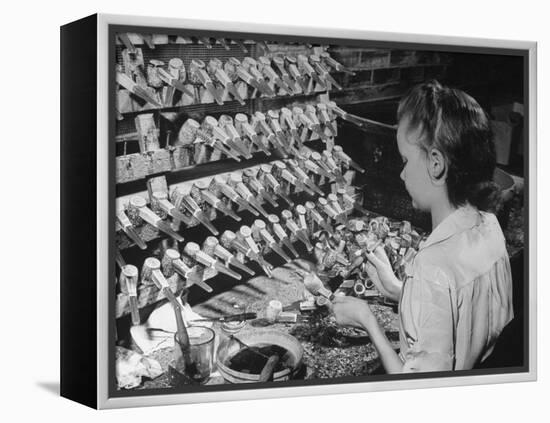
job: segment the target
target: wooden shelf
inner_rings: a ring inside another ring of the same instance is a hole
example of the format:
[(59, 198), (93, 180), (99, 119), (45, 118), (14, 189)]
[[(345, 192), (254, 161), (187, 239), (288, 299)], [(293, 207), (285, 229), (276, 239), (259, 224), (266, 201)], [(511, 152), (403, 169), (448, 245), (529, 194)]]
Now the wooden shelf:
[(273, 160), (281, 157), (276, 150), (271, 151), (271, 156), (268, 156), (264, 153), (260, 151), (252, 153), (253, 157), (249, 159), (242, 157), (240, 162), (230, 158), (226, 158), (210, 162), (203, 163), (184, 166), (178, 166), (181, 161), (177, 159), (179, 153), (184, 154), (193, 154), (186, 151), (188, 147), (172, 147), (169, 149), (162, 149), (146, 153), (135, 153), (117, 157), (116, 160), (116, 172), (117, 196), (120, 196), (119, 187), (132, 182), (143, 181), (152, 176), (171, 173), (191, 177), (202, 174), (201, 170), (214, 164), (218, 164), (217, 168), (219, 172), (228, 171), (253, 165)]
[[(136, 232), (144, 242), (148, 243), (155, 240), (163, 238), (167, 238), (169, 236), (147, 223), (143, 225), (135, 228)], [(245, 224), (242, 222), (236, 222), (215, 209), (211, 209), (211, 213), (206, 215), (218, 229), (222, 232), (221, 228), (227, 228), (227, 224), (233, 225), (234, 223), (240, 225)], [(118, 230), (115, 234), (116, 245), (119, 250), (124, 250), (135, 246), (135, 244), (126, 236), (122, 230)], [(199, 228), (202, 226), (197, 220), (188, 225), (180, 223), (179, 227), (172, 227), (180, 234), (184, 231), (194, 228)], [(239, 207), (238, 209), (234, 210), (237, 215), (241, 216), (245, 216), (249, 218), (264, 218), (261, 216), (255, 217), (248, 211)], [(294, 188), (290, 194), (290, 196), (293, 200), (306, 194), (305, 192)], [(257, 201), (269, 209), (270, 205), (260, 196), (256, 196)], [(288, 205), (283, 199), (277, 198), (278, 205), (283, 208)], [(216, 221), (222, 219), (226, 223), (222, 226), (216, 225)], [(116, 201), (126, 201), (127, 197), (119, 197)], [(327, 185), (319, 187), (323, 190), (327, 192)], [(140, 194), (146, 195), (145, 191)], [(182, 183), (187, 183), (187, 180)], [(185, 233), (182, 234), (185, 238)]]
[[(166, 105), (161, 107), (155, 107), (149, 103), (145, 103), (142, 99), (124, 89), (117, 90), (123, 95), (127, 97), (125, 100), (126, 109), (119, 106), (118, 111), (124, 118), (146, 112), (181, 112), (185, 110), (205, 108), (213, 110), (227, 111), (229, 107), (234, 109), (245, 108), (254, 100), (273, 100), (271, 101), (281, 100), (296, 101), (301, 98), (306, 97), (310, 97), (329, 92), (339, 91), (334, 88), (328, 89), (312, 88), (313, 83), (310, 79), (310, 88), (307, 93), (301, 92), (292, 95), (286, 94), (282, 94), (271, 97), (263, 95), (256, 95), (256, 89), (250, 96), (246, 95), (241, 96), (245, 102), (245, 105), (241, 105), (235, 99), (229, 99), (220, 105), (214, 101), (204, 102), (191, 102), (187, 104)], [(130, 107), (135, 110), (126, 110)], [(144, 106), (139, 105), (144, 103)]]
[[(241, 156), (241, 160), (237, 161), (231, 158), (227, 158), (190, 165), (182, 165), (184, 155), (194, 155), (189, 147), (174, 146), (145, 153), (134, 153), (115, 157), (115, 175), (117, 186), (117, 196), (121, 195), (120, 187), (138, 181), (142, 181), (151, 176), (162, 174), (169, 174), (178, 175), (177, 180), (183, 177), (196, 179), (202, 175), (226, 172), (276, 160), (281, 159), (282, 155), (268, 143), (268, 148), (272, 156), (267, 155), (255, 146), (256, 151), (251, 152), (253, 158), (247, 159)], [(302, 143), (309, 144), (320, 139), (317, 134), (311, 134), (309, 139), (303, 139)], [(259, 135), (263, 143), (264, 135)]]
[(161, 169), (146, 175), (142, 177), (122, 182), (117, 182), (117, 197), (128, 195), (136, 192), (144, 190), (144, 184), (148, 177), (163, 174), (167, 179), (169, 185), (181, 182), (187, 180), (192, 180), (245, 168), (272, 161), (281, 159), (282, 157), (277, 150), (273, 150), (271, 156), (267, 156), (262, 152), (256, 152), (251, 159), (243, 159), (239, 162), (229, 158), (189, 166), (181, 168), (175, 168), (165, 171)]

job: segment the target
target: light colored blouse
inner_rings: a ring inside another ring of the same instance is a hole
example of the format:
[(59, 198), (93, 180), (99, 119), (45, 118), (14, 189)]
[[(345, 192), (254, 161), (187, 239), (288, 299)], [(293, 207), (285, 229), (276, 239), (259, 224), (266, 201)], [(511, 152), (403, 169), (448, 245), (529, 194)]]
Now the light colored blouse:
[(470, 369), (477, 363), (484, 360), (492, 351), (495, 341), (507, 323), (513, 319), (511, 270), (503, 233), (494, 214), (481, 212), (469, 205), (459, 208), (438, 225), (422, 246), (407, 271), (408, 276), (404, 283), (399, 304), (400, 326), (400, 355), (404, 362), (403, 372), (415, 372)]

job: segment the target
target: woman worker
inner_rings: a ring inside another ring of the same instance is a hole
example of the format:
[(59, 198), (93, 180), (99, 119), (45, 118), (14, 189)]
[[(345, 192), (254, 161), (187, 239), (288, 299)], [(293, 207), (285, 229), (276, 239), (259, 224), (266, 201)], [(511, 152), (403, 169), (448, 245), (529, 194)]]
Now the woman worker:
[(474, 99), (462, 91), (445, 87), (436, 82), (428, 82), (415, 87), (398, 105), (397, 145), (404, 164), (401, 175), (415, 208), (431, 213), (432, 232), (420, 249), (408, 271), (406, 280), (397, 280), (382, 246), (366, 256), (369, 262), (369, 275), (382, 294), (399, 302), (400, 338), (400, 353), (394, 351), (366, 301), (351, 297), (336, 297), (331, 306), (338, 324), (362, 328), (367, 331), (388, 373), (471, 369), (490, 354), (497, 338), (507, 323), (513, 318), (511, 271), (503, 233), (495, 216), (487, 211), (498, 194), (492, 180), (495, 163), (495, 151), (488, 119), (484, 111)]

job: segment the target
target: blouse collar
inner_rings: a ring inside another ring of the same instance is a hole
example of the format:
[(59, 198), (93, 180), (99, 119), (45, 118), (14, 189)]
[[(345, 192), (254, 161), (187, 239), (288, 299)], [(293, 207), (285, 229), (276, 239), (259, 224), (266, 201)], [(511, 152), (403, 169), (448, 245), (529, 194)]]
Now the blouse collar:
[(427, 248), (432, 245), (436, 244), (466, 230), (470, 229), (479, 224), (481, 218), (481, 214), (477, 209), (470, 205), (466, 205), (458, 208), (441, 222), (432, 232), (423, 244), (421, 245), (420, 250)]

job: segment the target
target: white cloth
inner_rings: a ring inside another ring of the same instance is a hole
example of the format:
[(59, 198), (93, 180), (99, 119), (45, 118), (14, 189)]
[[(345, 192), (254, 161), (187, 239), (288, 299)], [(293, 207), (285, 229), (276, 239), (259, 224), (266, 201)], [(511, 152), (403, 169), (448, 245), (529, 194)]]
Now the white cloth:
[[(143, 325), (133, 326), (130, 330), (131, 336), (144, 355), (148, 355), (157, 350), (163, 348), (174, 347), (174, 334), (177, 328), (173, 307), (171, 303), (167, 302), (155, 309)], [(187, 327), (190, 321), (202, 318), (203, 317), (193, 311), (191, 307), (187, 304), (183, 304), (179, 298), (177, 300), (181, 306), (183, 321)], [(201, 326), (212, 327), (212, 322), (200, 322)]]
[(492, 351), (495, 341), (507, 323), (513, 318), (512, 299), (512, 283), (510, 265), (503, 234), (496, 217), (492, 214), (478, 211), (470, 205), (459, 208), (438, 225), (419, 250), (409, 270), (409, 274), (403, 286), (400, 302), (400, 353), (404, 363), (403, 372), (471, 369), (478, 362), (486, 358)]

